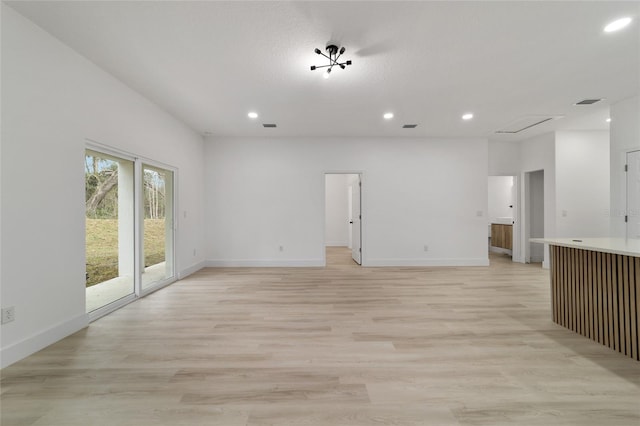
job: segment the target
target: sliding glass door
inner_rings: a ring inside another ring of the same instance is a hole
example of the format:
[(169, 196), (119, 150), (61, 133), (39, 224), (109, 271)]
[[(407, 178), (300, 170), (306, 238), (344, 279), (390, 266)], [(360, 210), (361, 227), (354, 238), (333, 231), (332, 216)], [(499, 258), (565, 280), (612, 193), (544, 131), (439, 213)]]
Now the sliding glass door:
[(134, 180), (134, 161), (94, 151), (87, 150), (85, 156), (85, 187), (86, 271), (86, 310), (91, 312), (135, 293), (135, 258), (134, 254), (135, 224), (134, 199), (135, 195)]
[(159, 167), (143, 164), (143, 190), (142, 211), (143, 237), (142, 241), (144, 266), (142, 264), (142, 289), (145, 290), (174, 276), (173, 247), (174, 234), (173, 219), (173, 172)]
[(166, 167), (161, 166), (96, 148), (85, 151), (86, 263), (86, 310), (99, 316), (120, 306), (171, 281), (174, 277), (174, 182), (175, 172)]

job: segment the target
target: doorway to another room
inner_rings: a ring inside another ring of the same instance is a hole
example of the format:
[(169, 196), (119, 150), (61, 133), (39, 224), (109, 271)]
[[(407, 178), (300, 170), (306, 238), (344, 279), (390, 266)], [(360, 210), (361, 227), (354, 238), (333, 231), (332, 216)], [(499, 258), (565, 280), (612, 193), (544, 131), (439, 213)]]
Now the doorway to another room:
[(357, 173), (325, 173), (325, 257), (327, 266), (341, 265), (346, 266), (358, 266), (362, 264), (361, 187), (361, 175)]
[(521, 262), (519, 214), (518, 202), (519, 196), (518, 176), (512, 175), (508, 176), (489, 176), (488, 185), (488, 241), (490, 260), (494, 260), (500, 257), (505, 257), (515, 262)]

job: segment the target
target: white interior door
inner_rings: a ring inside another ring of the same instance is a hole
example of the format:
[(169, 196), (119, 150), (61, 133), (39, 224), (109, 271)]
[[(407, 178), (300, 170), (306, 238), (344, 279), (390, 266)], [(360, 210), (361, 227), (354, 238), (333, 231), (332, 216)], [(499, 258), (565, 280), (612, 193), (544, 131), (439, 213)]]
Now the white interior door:
[(352, 257), (356, 263), (361, 264), (361, 185), (360, 176), (358, 175), (357, 179), (351, 187), (352, 188), (351, 195), (351, 210), (352, 224), (351, 228), (352, 236)]
[(635, 151), (627, 153), (627, 237), (629, 238), (640, 239), (640, 151)]

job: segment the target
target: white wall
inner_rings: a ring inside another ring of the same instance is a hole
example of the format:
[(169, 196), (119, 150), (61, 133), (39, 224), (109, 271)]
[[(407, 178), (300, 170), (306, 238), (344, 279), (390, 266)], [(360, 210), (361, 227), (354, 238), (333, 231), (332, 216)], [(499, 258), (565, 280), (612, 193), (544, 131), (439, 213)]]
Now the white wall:
[(611, 172), (610, 189), (610, 209), (611, 213), (610, 226), (611, 237), (626, 237), (626, 226), (624, 219), (626, 208), (626, 176), (623, 169), (626, 159), (626, 152), (640, 149), (640, 97), (636, 96), (612, 105), (610, 110), (611, 121), (610, 126), (610, 168)]
[(153, 104), (3, 4), (2, 9), (2, 145), (1, 170), (2, 214), (0, 293), (2, 306), (15, 306), (16, 321), (2, 325), (2, 366), (7, 365), (85, 326), (88, 320), (85, 311), (84, 197), (84, 153), (86, 138), (174, 166), (178, 168), (178, 209), (177, 270), (183, 275), (199, 267), (203, 258), (203, 145), (202, 138)]
[(522, 169), (520, 162), (521, 150), (521, 144), (518, 142), (506, 142), (492, 141), (488, 143), (489, 156), (488, 171), (490, 176), (515, 176), (519, 175)]
[(326, 181), (325, 206), (325, 242), (326, 246), (348, 246), (349, 242), (349, 224), (348, 197), (349, 175), (345, 174), (326, 174)]
[(609, 131), (561, 131), (556, 133), (556, 237), (608, 237), (610, 230), (609, 206), (610, 198)]
[[(555, 155), (555, 133), (549, 133), (531, 138), (521, 142), (520, 161), (522, 169), (521, 181), (523, 186), (525, 185), (524, 173), (540, 170), (544, 170), (544, 237), (555, 237), (555, 217), (556, 213), (555, 202), (556, 198), (555, 191), (555, 174), (556, 170)], [(528, 208), (525, 197), (520, 200), (521, 206), (521, 210), (522, 217), (526, 213)], [(526, 230), (526, 225), (521, 227), (522, 241), (523, 246), (529, 244), (525, 234)], [(544, 257), (543, 266), (548, 267), (549, 262), (548, 257), (548, 250), (544, 249)], [(524, 216), (520, 222), (525, 223)], [(522, 194), (526, 194), (523, 189)]]
[(488, 261), (486, 234), (487, 188), (487, 142), (481, 139), (461, 140), (415, 139), (275, 139), (209, 138), (205, 144), (206, 184), (207, 257), (210, 265), (318, 266), (324, 264), (324, 173), (345, 171), (362, 172), (363, 265), (486, 265)]

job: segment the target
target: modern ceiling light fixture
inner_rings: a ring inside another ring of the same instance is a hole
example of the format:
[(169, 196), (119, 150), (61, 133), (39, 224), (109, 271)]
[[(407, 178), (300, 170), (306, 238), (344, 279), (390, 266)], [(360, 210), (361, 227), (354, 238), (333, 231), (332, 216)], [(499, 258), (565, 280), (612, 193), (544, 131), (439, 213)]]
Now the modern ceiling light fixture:
[(394, 116), (394, 114), (390, 112), (388, 112), (383, 115), (383, 117), (384, 119), (389, 120), (393, 118)]
[(474, 117), (473, 113), (465, 113), (462, 117), (463, 120), (470, 120)]
[(315, 53), (323, 56), (329, 60), (329, 64), (325, 65), (317, 66), (313, 65), (310, 67), (311, 71), (322, 68), (327, 68), (323, 76), (326, 80), (330, 75), (334, 66), (337, 66), (344, 70), (347, 66), (352, 64), (351, 59), (341, 63), (337, 61), (345, 51), (345, 47), (337, 48), (339, 47), (331, 43), (326, 46), (326, 50), (328, 55), (323, 53), (320, 49), (316, 48)]
[(257, 113), (252, 111), (247, 114), (249, 118), (254, 119), (258, 117), (258, 114)]

